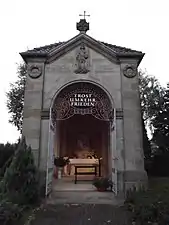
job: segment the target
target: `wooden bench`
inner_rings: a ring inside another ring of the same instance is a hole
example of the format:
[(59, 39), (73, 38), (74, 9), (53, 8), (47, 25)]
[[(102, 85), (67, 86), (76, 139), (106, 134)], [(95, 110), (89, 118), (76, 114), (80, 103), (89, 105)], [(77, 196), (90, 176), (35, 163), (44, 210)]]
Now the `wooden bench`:
[[(76, 185), (77, 181), (77, 175), (93, 175), (97, 176), (97, 165), (75, 165), (75, 178), (74, 182)], [(78, 169), (84, 169), (85, 168), (89, 169), (90, 168), (94, 169), (94, 171), (85, 172), (81, 171), (78, 171)]]

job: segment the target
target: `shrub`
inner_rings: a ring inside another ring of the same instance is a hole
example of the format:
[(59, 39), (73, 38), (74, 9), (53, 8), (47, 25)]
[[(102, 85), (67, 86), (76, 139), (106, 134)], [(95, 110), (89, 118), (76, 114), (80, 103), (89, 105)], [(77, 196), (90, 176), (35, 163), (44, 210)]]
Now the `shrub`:
[(12, 161), (13, 157), (13, 155), (11, 155), (11, 156), (5, 163), (1, 169), (0, 167), (0, 179), (2, 179), (4, 175), (6, 170), (10, 165)]
[(106, 190), (113, 185), (112, 184), (112, 183), (110, 179), (106, 178), (95, 178), (93, 181), (93, 185), (98, 189)]
[(160, 189), (150, 189), (146, 191), (147, 190), (141, 189), (137, 190), (134, 188), (133, 190), (129, 190), (127, 194), (125, 204), (126, 204), (128, 209), (132, 212), (134, 221), (139, 222), (139, 224), (145, 224), (157, 222), (160, 225), (165, 225), (169, 224), (169, 218), (168, 214), (169, 210), (169, 186), (164, 186)]
[(7, 161), (14, 153), (17, 147), (17, 144), (13, 144), (7, 143), (5, 144), (0, 144), (0, 168), (2, 168)]
[(4, 176), (4, 177), (1, 182), (0, 187), (1, 193), (3, 194), (3, 198), (8, 198), (11, 202), (16, 203), (20, 205), (32, 204), (37, 202), (39, 197), (38, 184), (38, 172), (34, 164), (34, 160), (32, 152), (30, 147), (27, 147), (26, 144), (25, 138), (23, 138), (18, 147), (13, 157), (12, 161), (10, 165), (6, 170)]
[(3, 225), (7, 225), (18, 224), (18, 220), (22, 217), (22, 215), (24, 208), (22, 208), (16, 204), (11, 203), (11, 202), (4, 201), (0, 203), (0, 224)]

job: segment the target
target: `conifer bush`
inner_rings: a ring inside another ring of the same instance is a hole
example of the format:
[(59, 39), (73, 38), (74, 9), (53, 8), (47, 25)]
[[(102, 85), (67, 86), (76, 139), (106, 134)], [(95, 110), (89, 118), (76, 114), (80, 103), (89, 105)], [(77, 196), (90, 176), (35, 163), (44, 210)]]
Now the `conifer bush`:
[(7, 168), (5, 172), (4, 177), (1, 182), (0, 186), (1, 198), (3, 195), (3, 198), (7, 199), (13, 203), (21, 205), (28, 205), (33, 204), (37, 202), (39, 198), (38, 177), (38, 172), (34, 163), (34, 160), (32, 152), (30, 147), (27, 147), (26, 142), (24, 137), (20, 142), (11, 162), (10, 166)]

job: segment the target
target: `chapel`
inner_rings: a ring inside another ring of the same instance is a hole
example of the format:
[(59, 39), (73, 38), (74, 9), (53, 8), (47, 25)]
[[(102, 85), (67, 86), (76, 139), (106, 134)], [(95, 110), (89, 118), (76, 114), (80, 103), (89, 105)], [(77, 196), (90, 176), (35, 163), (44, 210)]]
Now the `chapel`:
[[(31, 146), (35, 158), (35, 162), (41, 173), (41, 177), (40, 184), (45, 186), (45, 194), (48, 195), (53, 189), (53, 185), (59, 185), (54, 180), (70, 181), (77, 185), (84, 180), (92, 182), (93, 176), (102, 177), (107, 177), (113, 181), (113, 191), (116, 196), (126, 192), (132, 186), (146, 185), (147, 175), (144, 168), (144, 160), (141, 116), (140, 101), (138, 85), (138, 67), (144, 56), (143, 52), (110, 44), (89, 36), (87, 33), (89, 26), (84, 13), (84, 17), (76, 25), (79, 34), (64, 42), (55, 43), (40, 47), (20, 53), (28, 68), (27, 74), (24, 103), (23, 128), (23, 135), (25, 136), (27, 144)], [(60, 175), (59, 170), (55, 165), (55, 159), (64, 159), (68, 158), (68, 162), (64, 167)]]

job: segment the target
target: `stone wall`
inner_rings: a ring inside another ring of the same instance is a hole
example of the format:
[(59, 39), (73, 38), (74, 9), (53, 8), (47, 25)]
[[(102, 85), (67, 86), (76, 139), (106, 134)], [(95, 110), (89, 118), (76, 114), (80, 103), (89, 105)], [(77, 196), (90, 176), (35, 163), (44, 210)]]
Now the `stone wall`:
[(60, 88), (62, 88), (72, 82), (79, 81), (79, 80), (84, 81), (90, 81), (102, 86), (109, 92), (113, 99), (115, 104), (116, 108), (121, 108), (121, 88), (120, 69), (120, 65), (111, 62), (100, 54), (90, 49), (90, 69), (89, 73), (85, 74), (74, 74), (74, 68), (76, 53), (76, 48), (72, 51), (67, 53), (66, 55), (62, 56), (57, 60), (50, 64), (47, 64), (45, 70), (44, 96), (43, 107), (45, 109), (49, 109), (52, 102), (52, 100)]
[[(142, 132), (138, 87), (138, 80), (137, 76), (133, 78), (124, 77), (123, 70), (126, 65), (126, 62), (116, 63), (107, 59), (101, 54), (89, 48), (90, 64), (89, 69), (90, 71), (86, 74), (78, 74), (74, 73), (75, 66), (74, 68), (77, 49), (76, 48), (61, 56), (56, 60), (45, 65), (41, 62), (37, 63), (42, 67), (42, 74), (38, 79), (33, 79), (28, 76), (26, 84), (24, 110), (24, 116), (23, 133), (26, 138), (27, 144), (32, 147), (36, 163), (42, 172), (42, 183), (45, 182), (45, 174), (47, 166), (48, 137), (49, 127), (49, 110), (56, 96), (61, 89), (74, 82), (79, 81), (85, 81), (90, 82), (99, 86), (104, 89), (112, 100), (112, 106), (116, 109), (117, 117), (115, 129), (112, 133), (114, 142), (112, 144), (109, 150), (110, 152), (112, 167), (114, 162), (113, 159), (115, 155), (117, 158), (116, 162), (117, 174), (117, 183), (119, 191), (123, 192), (123, 190), (128, 188), (135, 184), (146, 181), (146, 175), (144, 168), (142, 142)], [(136, 63), (136, 61), (128, 62), (127, 63)]]

